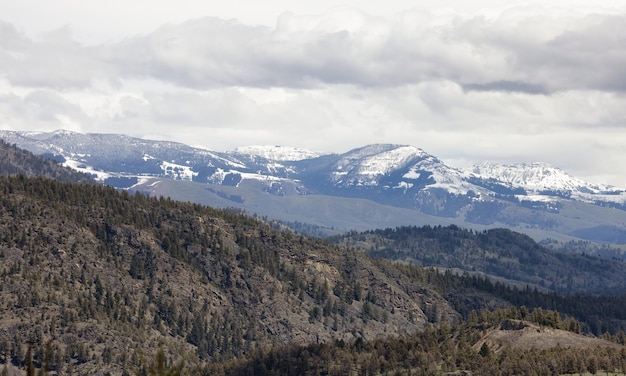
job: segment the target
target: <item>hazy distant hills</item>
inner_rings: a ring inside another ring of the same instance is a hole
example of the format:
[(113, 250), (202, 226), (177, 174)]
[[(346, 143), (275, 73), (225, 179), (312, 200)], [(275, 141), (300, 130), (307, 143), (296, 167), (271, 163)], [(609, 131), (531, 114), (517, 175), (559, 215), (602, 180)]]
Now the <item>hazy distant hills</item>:
[(480, 164), (469, 171), (461, 171), (414, 146), (381, 144), (365, 146), (342, 154), (327, 154), (290, 147), (270, 146), (241, 147), (231, 152), (216, 152), (172, 142), (146, 140), (111, 134), (82, 134), (64, 131), (48, 133), (1, 131), (0, 136), (6, 141), (37, 154), (53, 155), (64, 160), (65, 165), (90, 174), (112, 186), (222, 207), (237, 207), (260, 215), (291, 222), (310, 223), (337, 231), (369, 229), (403, 225), (456, 224), (471, 228), (506, 227), (525, 232), (537, 239), (548, 238), (567, 240), (575, 238), (614, 243), (626, 243), (626, 191), (606, 185), (588, 183), (554, 167), (541, 163), (509, 165)]
[(526, 285), (530, 285), (563, 293), (626, 294), (626, 264), (622, 261), (602, 259), (579, 253), (554, 252), (544, 248), (527, 236), (507, 229), (493, 229), (479, 232), (463, 229), (456, 226), (428, 226), (418, 227), (408, 226), (391, 229), (372, 230), (360, 233), (349, 233), (329, 239), (343, 245), (353, 247), (366, 253), (373, 257), (413, 263), (424, 266), (433, 266), (495, 277), (503, 281), (516, 281)]

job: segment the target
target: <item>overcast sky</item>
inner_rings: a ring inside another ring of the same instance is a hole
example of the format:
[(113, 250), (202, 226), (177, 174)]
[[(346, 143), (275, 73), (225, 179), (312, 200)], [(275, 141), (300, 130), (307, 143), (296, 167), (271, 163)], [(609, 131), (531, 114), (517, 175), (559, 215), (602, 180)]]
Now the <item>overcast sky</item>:
[(560, 1), (524, 2), (442, 0), (436, 1), (302, 1), (272, 0), (260, 2), (230, 0), (222, 3), (193, 0), (118, 0), (96, 1), (72, 0), (0, 0), (0, 125), (1, 129), (122, 133), (146, 138), (174, 140), (223, 152), (244, 145), (277, 144), (339, 153), (371, 143), (396, 143), (417, 146), (458, 168), (481, 162), (546, 162), (589, 181), (626, 187), (626, 1)]

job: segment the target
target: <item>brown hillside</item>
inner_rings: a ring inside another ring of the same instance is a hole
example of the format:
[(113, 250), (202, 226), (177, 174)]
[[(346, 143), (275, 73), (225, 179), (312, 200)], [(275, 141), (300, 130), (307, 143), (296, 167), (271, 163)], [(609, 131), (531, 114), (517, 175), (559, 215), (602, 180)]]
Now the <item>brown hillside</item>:
[(485, 342), (493, 352), (499, 353), (506, 349), (511, 349), (528, 350), (535, 349), (542, 350), (556, 347), (571, 348), (587, 348), (592, 349), (600, 347), (620, 348), (624, 347), (619, 344), (594, 337), (585, 336), (568, 331), (539, 326), (528, 321), (516, 320), (504, 320), (498, 328), (489, 330), (473, 347), (477, 350), (481, 348)]

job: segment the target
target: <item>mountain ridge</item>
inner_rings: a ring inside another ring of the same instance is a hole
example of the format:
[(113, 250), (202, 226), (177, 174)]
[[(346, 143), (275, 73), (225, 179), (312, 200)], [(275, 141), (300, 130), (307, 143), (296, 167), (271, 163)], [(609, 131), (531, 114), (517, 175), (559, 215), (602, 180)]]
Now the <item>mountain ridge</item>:
[[(66, 165), (83, 172), (93, 174), (98, 180), (120, 189), (127, 189), (160, 195), (158, 185), (174, 180), (205, 185), (207, 190), (198, 190), (197, 196), (185, 198), (197, 202), (203, 202), (205, 196), (232, 186), (241, 190), (238, 206), (261, 215), (267, 214), (258, 208), (263, 206), (251, 196), (246, 198), (245, 188), (257, 190), (276, 197), (321, 195), (349, 199), (364, 199), (387, 206), (412, 210), (431, 216), (466, 223), (468, 227), (485, 226), (507, 227), (522, 231), (544, 232), (543, 239), (556, 232), (559, 237), (584, 239), (599, 225), (615, 234), (593, 240), (610, 242), (626, 237), (626, 191), (609, 185), (591, 184), (545, 164), (494, 165), (485, 163), (466, 172), (451, 166), (421, 149), (410, 145), (388, 144), (369, 145), (340, 154), (315, 152), (289, 147), (267, 146), (246, 147), (230, 152), (217, 152), (168, 141), (153, 141), (112, 134), (82, 134), (65, 131), (51, 133), (0, 131), (0, 137), (36, 154), (57, 154)], [(596, 206), (605, 209), (604, 220), (594, 214)], [(335, 214), (328, 212), (325, 217), (330, 221)], [(371, 228), (387, 226), (372, 222)], [(172, 198), (179, 197), (175, 191), (170, 193)], [(302, 217), (295, 220), (304, 222), (309, 219)]]
[(585, 194), (606, 194), (611, 195), (618, 194), (624, 191), (624, 190), (611, 185), (590, 183), (578, 178), (572, 176), (566, 172), (558, 168), (542, 162), (503, 164), (498, 164), (487, 162), (472, 166), (470, 171), (480, 176), (491, 178), (537, 193), (544, 191), (562, 191), (577, 192)]

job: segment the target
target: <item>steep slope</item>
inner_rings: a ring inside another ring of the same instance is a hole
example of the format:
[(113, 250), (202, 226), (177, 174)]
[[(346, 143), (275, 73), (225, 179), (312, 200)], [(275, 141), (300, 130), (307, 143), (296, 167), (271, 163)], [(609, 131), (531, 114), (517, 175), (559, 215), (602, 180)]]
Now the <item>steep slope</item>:
[(41, 366), (46, 343), (51, 343), (55, 370), (93, 375), (98, 370), (118, 373), (138, 363), (137, 351), (150, 352), (161, 342), (170, 357), (187, 359), (190, 367), (209, 360), (238, 356), (271, 344), (303, 343), (406, 334), (425, 327), (428, 321), (425, 309), (437, 307), (437, 320), (453, 320), (459, 316), (436, 291), (409, 278), (389, 265), (375, 263), (362, 254), (322, 242), (275, 231), (248, 217), (196, 205), (117, 192), (110, 188), (64, 184), (49, 179), (0, 178), (0, 237), (1, 278), (0, 343), (6, 347), (11, 363), (21, 364), (28, 344), (35, 346), (34, 362)]

